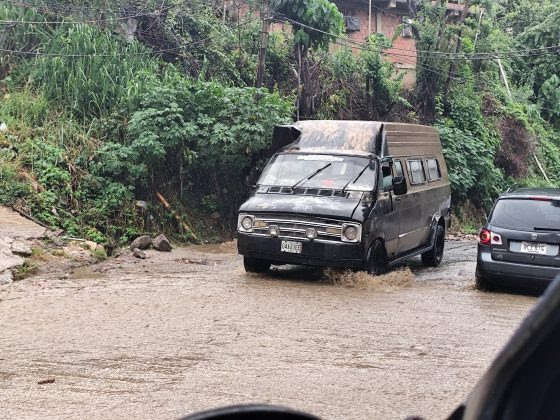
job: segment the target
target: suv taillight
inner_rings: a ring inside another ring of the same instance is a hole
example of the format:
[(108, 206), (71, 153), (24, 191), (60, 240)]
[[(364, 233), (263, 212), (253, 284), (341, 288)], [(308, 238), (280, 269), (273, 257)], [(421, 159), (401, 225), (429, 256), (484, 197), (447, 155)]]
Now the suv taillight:
[(497, 234), (498, 233), (491, 232), (491, 244), (494, 245), (502, 245), (502, 239), (501, 235)]
[(479, 240), (480, 244), (485, 245), (502, 245), (502, 239), (501, 235), (490, 231), (486, 229), (482, 229), (480, 233)]
[(479, 243), (482, 245), (489, 245), (491, 242), (492, 234), (489, 230), (485, 229), (482, 229), (479, 236)]

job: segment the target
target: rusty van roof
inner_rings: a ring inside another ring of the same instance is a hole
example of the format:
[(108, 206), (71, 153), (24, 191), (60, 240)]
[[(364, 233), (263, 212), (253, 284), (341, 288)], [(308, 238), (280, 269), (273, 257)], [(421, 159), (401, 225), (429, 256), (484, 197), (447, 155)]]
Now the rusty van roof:
[(441, 152), (441, 147), (437, 131), (432, 127), (412, 124), (369, 121), (306, 120), (308, 121), (300, 121), (288, 126), (277, 126), (275, 130), (274, 149), (284, 152), (299, 152), (336, 154), (377, 155), (381, 156), (394, 155), (404, 155)]
[(347, 153), (368, 155), (376, 153), (379, 148), (379, 140), (383, 123), (379, 122), (363, 121), (308, 120), (310, 121), (300, 121), (292, 125), (300, 134), (296, 140), (282, 150), (286, 152), (293, 151), (301, 151), (313, 153)]

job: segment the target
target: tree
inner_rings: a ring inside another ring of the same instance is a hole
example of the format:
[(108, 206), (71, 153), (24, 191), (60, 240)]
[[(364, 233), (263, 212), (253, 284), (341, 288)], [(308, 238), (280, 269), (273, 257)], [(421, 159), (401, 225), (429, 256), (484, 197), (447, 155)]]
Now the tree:
[(556, 79), (560, 65), (560, 24), (560, 3), (556, 0), (545, 0), (537, 2), (529, 0), (503, 0), (501, 3), (500, 18), (499, 22), (502, 30), (511, 34), (514, 40), (514, 49), (519, 50), (531, 50), (531, 54), (524, 54), (514, 58), (511, 63), (513, 71), (513, 82), (531, 87), (536, 98), (547, 107), (552, 109), (544, 109), (543, 113), (548, 115), (552, 118), (559, 118), (559, 113), (555, 108), (557, 83)]
[(270, 0), (270, 6), (275, 17), (292, 23), (294, 27), (294, 53), (299, 68), (298, 75), (301, 88), (299, 94), (299, 109), (300, 115), (306, 117), (313, 114), (313, 90), (309, 76), (309, 51), (314, 48), (327, 48), (330, 41), (344, 31), (344, 18), (335, 5), (328, 0)]

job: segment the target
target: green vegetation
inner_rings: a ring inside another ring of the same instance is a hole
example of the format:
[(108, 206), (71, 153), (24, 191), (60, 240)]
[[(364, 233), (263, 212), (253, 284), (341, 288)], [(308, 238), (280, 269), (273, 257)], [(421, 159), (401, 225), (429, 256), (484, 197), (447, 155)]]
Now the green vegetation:
[(26, 260), (22, 265), (17, 267), (13, 272), (13, 279), (17, 281), (22, 280), (38, 273), (38, 266), (33, 262)]
[[(6, 2), (0, 5), (0, 21), (16, 21), (0, 26), (0, 121), (8, 126), (0, 135), (0, 202), (24, 209), (46, 224), (63, 228), (70, 234), (110, 245), (115, 241), (125, 241), (145, 231), (163, 230), (177, 239), (208, 238), (233, 229), (236, 209), (247, 193), (246, 180), (252, 166), (264, 157), (273, 124), (289, 122), (297, 115), (313, 118), (389, 120), (433, 124), (440, 131), (450, 172), (454, 203), (466, 220), (478, 209), (481, 215), (499, 193), (511, 185), (560, 185), (560, 56), (558, 52), (560, 6), (557, 1), (504, 0), (496, 2), (469, 1), (472, 13), (453, 17), (446, 14), (445, 1), (419, 1), (411, 22), (418, 49), (416, 83), (412, 90), (403, 89), (402, 75), (388, 59), (393, 40), (377, 34), (357, 44), (344, 41), (344, 17), (329, 0), (273, 0), (267, 12), (259, 1), (245, 1), (242, 8), (223, 8), (223, 2), (168, 0), (164, 2), (88, 2), (59, 0), (58, 7), (23, 7)], [(264, 82), (266, 88), (254, 89), (261, 23), (254, 10), (294, 24), (294, 30), (270, 34)], [(166, 198), (179, 219), (161, 205), (157, 193)], [(504, 86), (497, 57), (501, 60), (510, 88)]]

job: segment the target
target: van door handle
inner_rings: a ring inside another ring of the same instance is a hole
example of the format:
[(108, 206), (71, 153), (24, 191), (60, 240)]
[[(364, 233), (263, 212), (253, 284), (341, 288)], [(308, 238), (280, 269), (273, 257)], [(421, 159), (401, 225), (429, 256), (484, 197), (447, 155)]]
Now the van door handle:
[(395, 197), (395, 201), (401, 201), (401, 197), (400, 196), (396, 196), (398, 197)]

